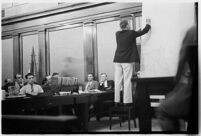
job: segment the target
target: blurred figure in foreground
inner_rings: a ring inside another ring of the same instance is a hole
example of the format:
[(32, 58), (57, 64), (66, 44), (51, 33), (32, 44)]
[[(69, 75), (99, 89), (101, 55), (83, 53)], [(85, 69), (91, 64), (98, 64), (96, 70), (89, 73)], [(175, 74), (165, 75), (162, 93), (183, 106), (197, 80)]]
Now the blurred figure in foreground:
[(183, 119), (187, 121), (188, 123), (187, 133), (194, 133), (198, 124), (196, 125), (198, 113), (198, 87), (197, 89), (198, 83), (197, 85), (198, 80), (197, 75), (198, 77), (198, 46), (197, 31), (197, 27), (193, 25), (187, 32), (184, 38), (180, 52), (178, 68), (175, 80), (176, 78), (176, 83), (174, 88), (166, 97), (166, 101), (162, 102), (158, 110), (158, 117), (160, 125), (163, 131), (178, 132), (180, 131), (180, 126), (179, 119)]

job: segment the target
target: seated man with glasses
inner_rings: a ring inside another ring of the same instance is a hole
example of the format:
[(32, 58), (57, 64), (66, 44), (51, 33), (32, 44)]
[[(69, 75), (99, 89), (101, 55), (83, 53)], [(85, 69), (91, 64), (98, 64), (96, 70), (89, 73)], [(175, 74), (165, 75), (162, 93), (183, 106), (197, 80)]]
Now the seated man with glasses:
[(20, 94), (23, 95), (23, 94), (36, 96), (37, 95), (39, 94), (37, 93), (43, 93), (44, 92), (41, 86), (37, 84), (34, 83), (34, 75), (32, 73), (28, 73), (25, 77), (27, 80), (27, 85), (23, 86), (20, 90)]
[(113, 90), (114, 88), (114, 81), (112, 80), (108, 80), (107, 78), (107, 74), (105, 73), (101, 73), (100, 76), (99, 90), (105, 90), (103, 91)]
[(21, 89), (24, 85), (24, 81), (21, 74), (18, 73), (14, 76), (15, 80), (15, 87)]

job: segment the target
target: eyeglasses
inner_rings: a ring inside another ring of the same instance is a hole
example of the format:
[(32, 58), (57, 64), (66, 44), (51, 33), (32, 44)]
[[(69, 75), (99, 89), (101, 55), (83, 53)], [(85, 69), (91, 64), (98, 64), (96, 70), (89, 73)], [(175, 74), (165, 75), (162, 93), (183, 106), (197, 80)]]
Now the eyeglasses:
[(17, 77), (17, 79), (21, 79), (23, 77)]

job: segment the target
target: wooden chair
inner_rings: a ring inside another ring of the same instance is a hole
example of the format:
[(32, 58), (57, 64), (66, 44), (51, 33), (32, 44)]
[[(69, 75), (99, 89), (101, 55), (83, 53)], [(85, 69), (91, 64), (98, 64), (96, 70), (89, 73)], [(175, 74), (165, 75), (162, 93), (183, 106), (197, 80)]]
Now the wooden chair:
[[(121, 121), (124, 119), (128, 119), (128, 128), (130, 132), (130, 120), (133, 119), (135, 129), (136, 128), (137, 128), (136, 122), (135, 118), (136, 118), (135, 112), (134, 103), (132, 105), (126, 106), (122, 104), (117, 106), (114, 106), (109, 109), (109, 114), (110, 128), (111, 131), (112, 127), (112, 123), (111, 125), (112, 117), (119, 117), (120, 125), (121, 128)], [(122, 103), (123, 99), (123, 91), (121, 91), (120, 96), (120, 100)], [(134, 94), (133, 96), (133, 101), (134, 99)]]
[(97, 120), (99, 121), (101, 118), (102, 117), (106, 116), (109, 117), (109, 110), (113, 105), (114, 107), (114, 101), (113, 103), (114, 99), (114, 91), (108, 91), (105, 93), (100, 94), (97, 103), (96, 101), (97, 110), (96, 108), (97, 114)]
[(133, 106), (114, 106), (110, 108), (109, 113), (110, 131), (112, 128), (112, 122), (111, 124), (112, 117), (119, 117), (120, 125), (121, 128), (121, 123), (122, 119), (124, 119), (128, 118), (128, 128), (130, 132), (130, 120), (133, 119), (135, 129), (137, 127), (135, 117), (135, 112)]
[[(135, 111), (135, 106), (133, 101), (132, 105), (126, 106), (122, 104), (123, 105), (118, 106), (114, 106), (110, 108), (109, 113), (110, 129), (110, 130), (112, 129), (112, 125), (111, 123), (112, 117), (119, 117), (120, 125), (121, 128), (121, 123), (122, 119), (128, 119), (128, 128), (130, 132), (130, 120), (133, 119), (135, 129), (136, 127), (137, 129), (137, 126), (135, 118), (136, 118)], [(121, 91), (120, 94), (120, 100), (122, 103), (123, 99), (123, 91)], [(135, 98), (134, 93), (132, 94), (133, 100), (135, 100)], [(134, 87), (131, 89), (135, 90), (135, 86), (131, 86)]]

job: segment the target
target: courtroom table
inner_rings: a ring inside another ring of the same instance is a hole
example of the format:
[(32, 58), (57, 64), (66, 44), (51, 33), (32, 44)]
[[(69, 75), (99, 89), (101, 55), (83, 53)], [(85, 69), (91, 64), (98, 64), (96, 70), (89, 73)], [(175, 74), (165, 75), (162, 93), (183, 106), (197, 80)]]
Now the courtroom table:
[(83, 125), (83, 129), (86, 133), (88, 130), (88, 110), (89, 94), (82, 94), (78, 95), (74, 95), (58, 96), (51, 96), (33, 97), (22, 97), (12, 98), (4, 100), (2, 100), (2, 114), (5, 115), (13, 114), (18, 115), (23, 114), (22, 110), (31, 109), (35, 109), (48, 108), (58, 106), (59, 108), (59, 114), (62, 114), (62, 106), (65, 105), (73, 105), (78, 108), (81, 112), (83, 114), (79, 114), (78, 117), (80, 119), (80, 123)]
[(76, 115), (77, 115), (80, 122), (82, 127), (83, 125), (83, 129), (86, 133), (88, 130), (89, 108), (88, 106), (93, 103), (95, 106), (95, 115), (97, 120), (98, 120), (102, 117), (103, 113), (102, 108), (103, 110), (103, 106), (102, 103), (107, 100), (109, 100), (113, 101), (114, 93), (114, 91), (103, 91), (99, 93), (90, 93), (76, 94), (60, 96), (49, 96), (23, 97), (9, 98), (11, 99), (2, 100), (2, 114), (5, 115), (12, 114), (19, 115), (24, 114), (23, 111), (24, 110), (37, 109), (47, 109), (53, 107), (58, 107), (59, 109), (59, 115), (62, 115), (63, 107), (63, 106), (67, 105), (71, 105), (76, 111)]
[(174, 82), (174, 77), (161, 77), (145, 78), (141, 78), (133, 77), (131, 80), (133, 84), (137, 83), (136, 86), (136, 90), (134, 98), (134, 102), (136, 114), (139, 120), (139, 129), (141, 133), (149, 133), (152, 131), (151, 128), (151, 123), (152, 115), (150, 102), (150, 98), (149, 96), (154, 94), (155, 95), (165, 95), (173, 89), (175, 83)]

